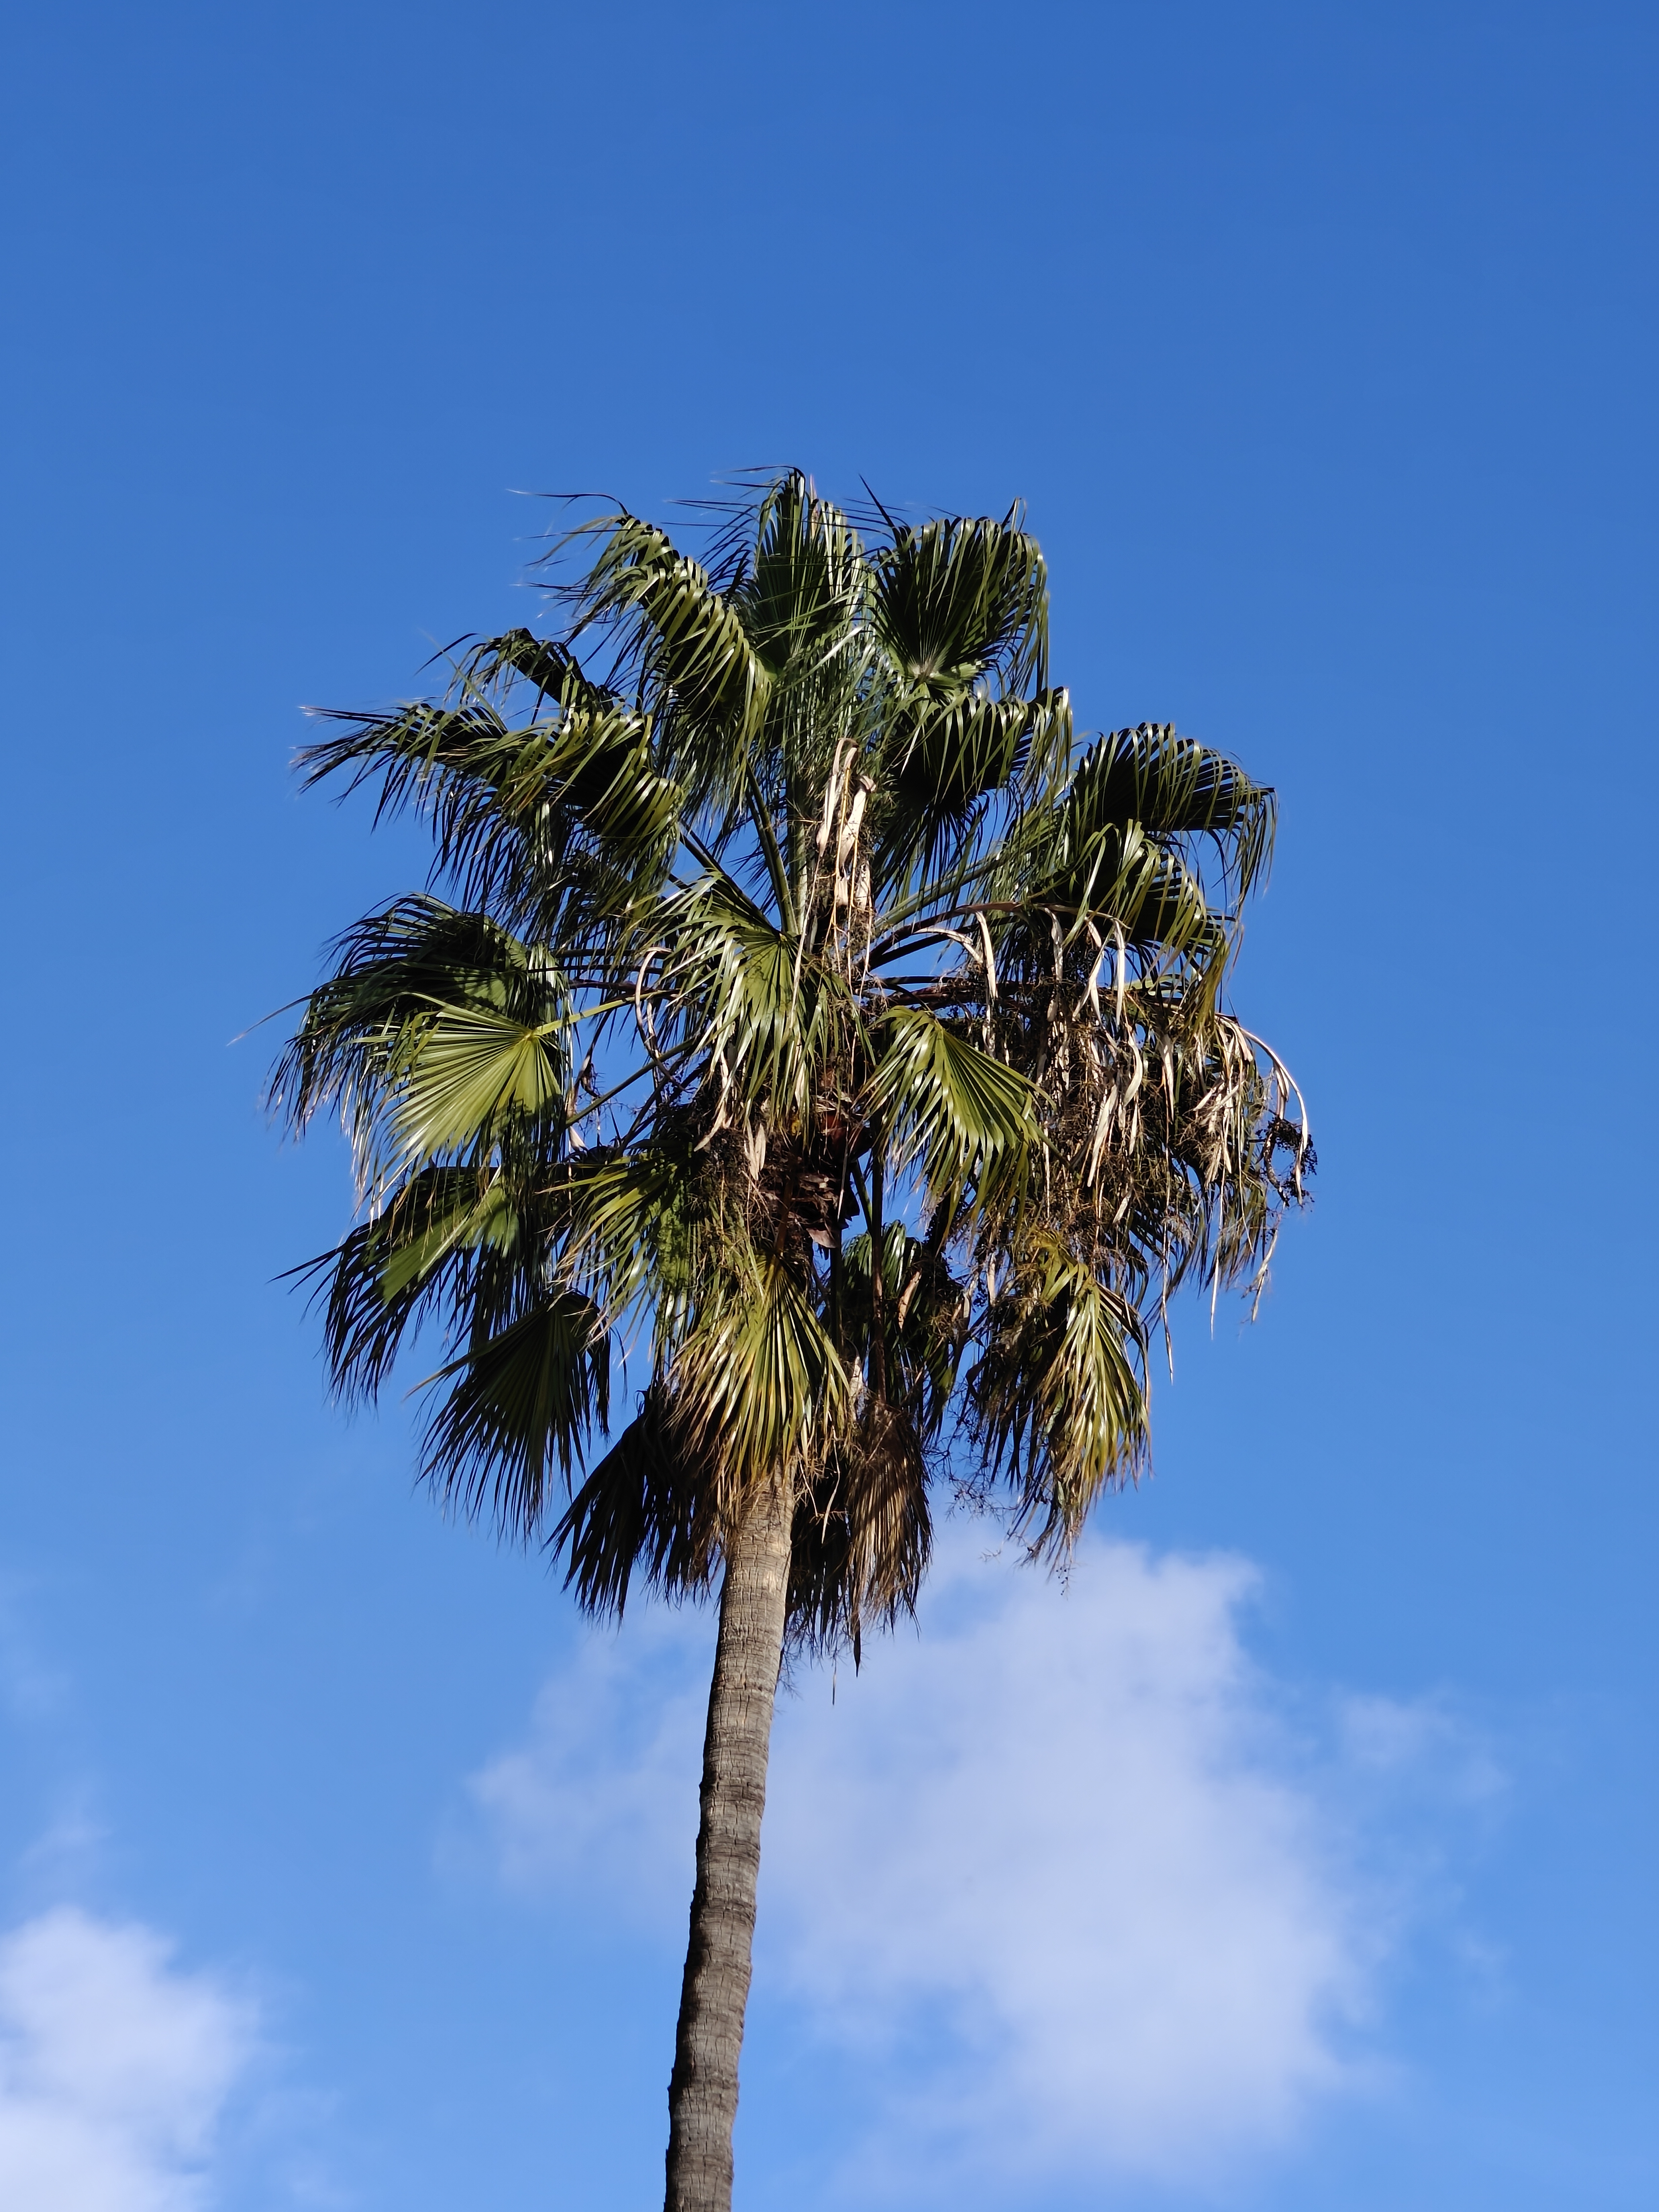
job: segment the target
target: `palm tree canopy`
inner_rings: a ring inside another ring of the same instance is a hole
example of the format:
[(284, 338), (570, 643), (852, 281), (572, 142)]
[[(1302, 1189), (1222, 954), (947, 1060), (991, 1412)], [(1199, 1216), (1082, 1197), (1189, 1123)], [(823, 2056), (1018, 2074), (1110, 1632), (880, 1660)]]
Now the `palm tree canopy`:
[[(372, 1396), (412, 1334), (435, 1328), (447, 1348), (430, 1387), (422, 1470), (452, 1499), (555, 1546), (584, 1605), (620, 1612), (635, 1577), (674, 1594), (708, 1588), (757, 1480), (786, 1469), (794, 1490), (789, 1626), (797, 1642), (832, 1648), (914, 1601), (930, 1545), (929, 1474), (1000, 1498), (1035, 1551), (1064, 1552), (1102, 1488), (1133, 1473), (1146, 1450), (1146, 1355), (1176, 1285), (1260, 1289), (1283, 1210), (1300, 1201), (1311, 1158), (1301, 1102), (1280, 1061), (1228, 1009), (1239, 910), (1270, 854), (1273, 797), (1224, 757), (1157, 724), (1075, 742), (1068, 695), (1048, 681), (1047, 570), (1020, 515), (909, 523), (842, 511), (791, 472), (714, 515), (700, 562), (627, 511), (584, 521), (556, 548), (555, 636), (520, 629), (455, 650), (447, 695), (382, 714), (326, 714), (332, 731), (301, 757), (307, 777), (377, 786), (380, 811), (419, 808), (435, 836), (430, 882), (346, 931), (273, 1079), (273, 1098), (295, 1125), (337, 1107), (353, 1140), (363, 1204), (356, 1226), (313, 1266), (336, 1388)], [(611, 1392), (625, 1375), (631, 1415), (611, 1437)]]

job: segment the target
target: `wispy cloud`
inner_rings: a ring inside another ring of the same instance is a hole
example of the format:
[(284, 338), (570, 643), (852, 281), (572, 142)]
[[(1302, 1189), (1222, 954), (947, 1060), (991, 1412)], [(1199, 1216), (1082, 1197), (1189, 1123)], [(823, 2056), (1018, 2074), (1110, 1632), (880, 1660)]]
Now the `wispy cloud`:
[[(1350, 1815), (1376, 1819), (1379, 1790), (1414, 1786), (1424, 1760), (1455, 1765), (1458, 1788), (1490, 1787), (1437, 1709), (1331, 1698), (1322, 1741), (1285, 1722), (1285, 1695), (1249, 1659), (1242, 1627), (1256, 1577), (1237, 1559), (1157, 1558), (1121, 1543), (1085, 1546), (1066, 1588), (980, 1553), (972, 1528), (955, 1532), (935, 1570), (920, 1629), (876, 1646), (859, 1678), (810, 1676), (779, 1708), (762, 1879), (760, 1984), (799, 2002), (805, 2033), (836, 2048), (860, 2095), (863, 2131), (844, 2180), (861, 2196), (949, 2193), (968, 2172), (1126, 2173), (1200, 2184), (1242, 2154), (1285, 2142), (1314, 2102), (1364, 2081), (1362, 2039), (1387, 1952), (1409, 1915), (1399, 1887), (1359, 1871)], [(528, 1739), (474, 1778), (507, 1877), (516, 1885), (579, 1883), (584, 1899), (678, 1932), (689, 1889), (708, 1623), (657, 1613), (587, 1646), (543, 1692)]]
[(642, 1606), (620, 1633), (595, 1632), (538, 1695), (526, 1742), (493, 1760), (470, 1780), (471, 1795), (489, 1819), (502, 1879), (520, 1891), (554, 1893), (578, 1885), (633, 1925), (664, 1936), (684, 1929), (691, 1885), (703, 1724), (713, 1640), (713, 1623), (704, 1613)]
[(60, 1718), (68, 1702), (70, 1686), (65, 1674), (46, 1657), (31, 1625), (25, 1587), (10, 1573), (0, 1573), (0, 1711), (17, 1724), (35, 1725)]
[(31, 1919), (0, 1939), (0, 2202), (11, 2212), (204, 2212), (216, 2122), (253, 2050), (251, 2008), (210, 1977), (179, 1971), (164, 1939), (142, 1925), (116, 1924), (64, 1906)]

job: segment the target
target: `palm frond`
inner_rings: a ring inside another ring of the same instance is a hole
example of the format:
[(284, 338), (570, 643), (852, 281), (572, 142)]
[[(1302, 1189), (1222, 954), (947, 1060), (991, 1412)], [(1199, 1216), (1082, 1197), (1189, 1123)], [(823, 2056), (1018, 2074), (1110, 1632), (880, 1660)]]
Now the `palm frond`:
[(505, 1116), (537, 1116), (561, 1105), (569, 1087), (568, 1017), (527, 1025), (486, 1008), (438, 1006), (410, 1028), (399, 1059), (392, 1124), (407, 1157), (423, 1162), (453, 1152), (471, 1150), (495, 1135)]
[(648, 1299), (664, 1357), (690, 1325), (704, 1273), (704, 1246), (720, 1240), (720, 1164), (696, 1148), (692, 1130), (683, 1121), (659, 1133), (656, 1141), (629, 1150), (599, 1153), (578, 1164), (565, 1163), (550, 1182), (546, 1197), (567, 1273), (592, 1285), (609, 1325), (617, 1325), (642, 1299)]
[(1022, 843), (1006, 853), (1000, 870), (986, 882), (999, 957), (1014, 960), (1030, 975), (1052, 969), (1054, 933), (1057, 927), (1065, 945), (1085, 940), (1097, 953), (1109, 938), (1174, 957), (1189, 957), (1206, 967), (1225, 952), (1225, 926), (1181, 856), (1147, 836), (1139, 824), (1093, 823), (1067, 798), (1048, 817), (1022, 823)]
[(1065, 690), (1040, 692), (1034, 699), (994, 698), (976, 689), (938, 700), (923, 694), (910, 699), (891, 716), (884, 740), (878, 839), (883, 878), (915, 866), (926, 876), (934, 872), (951, 843), (962, 843), (975, 806), (993, 794), (1021, 787), (1031, 775), (1051, 776), (1070, 755), (1071, 708)]
[[(846, 1241), (839, 1314), (844, 1340), (868, 1371), (874, 1367), (872, 1340), (878, 1328), (883, 1337), (881, 1367), (887, 1401), (905, 1408), (921, 1448), (936, 1441), (945, 1424), (963, 1351), (963, 1291), (937, 1249), (945, 1240), (940, 1232), (925, 1241), (911, 1236), (901, 1221), (884, 1228), (881, 1297), (875, 1297), (872, 1265), (874, 1241), (867, 1230)], [(946, 1208), (936, 1220), (941, 1232), (957, 1218)]]
[(505, 1194), (467, 1170), (443, 1165), (414, 1174), (386, 1211), (355, 1226), (338, 1246), (295, 1271), (323, 1308), (325, 1346), (333, 1392), (347, 1401), (374, 1400), (402, 1347), (428, 1318), (441, 1317), (456, 1291), (454, 1260), (488, 1236), (508, 1234), (508, 1223), (498, 1218)]
[(746, 750), (759, 733), (772, 682), (750, 642), (738, 609), (718, 590), (702, 565), (679, 552), (664, 531), (630, 514), (621, 512), (580, 526), (600, 541), (579, 592), (574, 635), (596, 625), (611, 631), (620, 642), (619, 672), (636, 671), (644, 697), (672, 729), (665, 739), (675, 772), (699, 804), (727, 802), (737, 792)]
[(985, 1187), (1000, 1168), (1022, 1158), (1040, 1138), (1030, 1084), (1024, 1075), (984, 1052), (926, 1008), (896, 1006), (886, 1015), (880, 1051), (867, 1087), (867, 1111), (890, 1131), (895, 1164), (915, 1161), (929, 1193), (953, 1201), (968, 1186)]
[(896, 527), (890, 544), (876, 554), (875, 627), (901, 684), (937, 696), (957, 693), (990, 673), (1006, 695), (1045, 686), (1048, 648), (1048, 583), (1046, 565), (1036, 541), (1019, 529), (1020, 510), (1017, 506), (1000, 522), (988, 517), (941, 519), (917, 527)]
[(1069, 796), (1070, 808), (1085, 836), (1109, 824), (1123, 827), (1134, 823), (1153, 837), (1208, 836), (1221, 851), (1235, 898), (1246, 896), (1271, 856), (1275, 799), (1271, 788), (1255, 784), (1234, 762), (1192, 739), (1179, 737), (1173, 725), (1143, 724), (1101, 737), (1079, 764)]
[(666, 921), (675, 940), (672, 971), (682, 995), (681, 1019), (695, 1030), (722, 1085), (734, 1086), (744, 1099), (769, 1098), (775, 1118), (810, 1116), (822, 1066), (836, 1059), (847, 1011), (835, 976), (817, 960), (803, 960), (800, 945), (725, 878), (707, 878), (668, 910)]
[(787, 688), (809, 680), (830, 662), (857, 653), (859, 621), (868, 595), (868, 568), (860, 537), (840, 509), (816, 496), (805, 476), (793, 471), (767, 489), (756, 510), (754, 554), (731, 599), (756, 657), (773, 685)]
[(521, 1030), (557, 1020), (570, 1003), (568, 984), (545, 949), (527, 945), (483, 914), (462, 912), (432, 897), (410, 897), (369, 915), (336, 941), (334, 974), (311, 995), (303, 1020), (277, 1062), (268, 1088), (268, 1103), (298, 1130), (321, 1108), (337, 1107), (352, 1140), (362, 1192), (380, 1188), (413, 1164), (398, 1114), (421, 1045), (446, 1004), (456, 1018), (501, 1022)]
[(345, 931), (330, 947), (334, 973), (307, 999), (304, 1019), (280, 1056), (267, 1088), (267, 1103), (301, 1130), (318, 1109), (337, 1106), (384, 1058), (403, 1024), (444, 998), (465, 998), (495, 1004), (504, 1003), (510, 977), (525, 973), (526, 949), (485, 915), (465, 912), (428, 896), (398, 898)]
[(566, 1582), (586, 1613), (621, 1618), (635, 1574), (651, 1588), (673, 1597), (698, 1594), (708, 1588), (720, 1563), (720, 1530), (712, 1508), (714, 1491), (707, 1468), (663, 1388), (653, 1384), (642, 1395), (640, 1410), (577, 1490), (549, 1540), (549, 1550), (566, 1562)]
[(488, 1509), (503, 1533), (523, 1541), (538, 1532), (547, 1502), (548, 1478), (554, 1466), (567, 1477), (591, 1430), (608, 1418), (609, 1339), (592, 1302), (572, 1291), (548, 1294), (496, 1331), (483, 1335), (429, 1378), (426, 1388), (445, 1386), (426, 1428), (422, 1476), (470, 1516)]
[(923, 1451), (908, 1409), (873, 1397), (866, 1401), (854, 1425), (797, 1498), (793, 1522), (787, 1630), (793, 1645), (822, 1657), (847, 1647), (859, 1664), (866, 1626), (890, 1626), (902, 1613), (914, 1612), (932, 1550), (933, 1527)]
[[(344, 724), (343, 734), (302, 750), (299, 761), (307, 785), (343, 774), (349, 791), (372, 779), (380, 783), (375, 818), (411, 807), (430, 815), (435, 830), (434, 879), (454, 883), (465, 903), (549, 915), (573, 891), (601, 906), (660, 874), (678, 842), (681, 795), (654, 761), (651, 720), (586, 676), (568, 649), (520, 630), (479, 642), (459, 665), (450, 696), (444, 702), (416, 702), (394, 714), (363, 714), (320, 709), (316, 719)], [(520, 683), (535, 692), (537, 718), (518, 725), (503, 712)]]
[(1038, 1552), (1062, 1552), (1072, 1543), (1101, 1487), (1133, 1474), (1144, 1457), (1146, 1436), (1144, 1326), (1132, 1304), (1054, 1239), (1037, 1236), (1015, 1257), (1015, 1285), (991, 1309), (985, 1345), (969, 1384), (969, 1425), (991, 1472), (1003, 1474), (1018, 1492), (1017, 1522)]
[(725, 1512), (732, 1513), (750, 1486), (788, 1468), (841, 1431), (851, 1405), (850, 1381), (808, 1287), (773, 1255), (757, 1255), (701, 1313), (682, 1346), (669, 1382), (691, 1437), (718, 1468)]

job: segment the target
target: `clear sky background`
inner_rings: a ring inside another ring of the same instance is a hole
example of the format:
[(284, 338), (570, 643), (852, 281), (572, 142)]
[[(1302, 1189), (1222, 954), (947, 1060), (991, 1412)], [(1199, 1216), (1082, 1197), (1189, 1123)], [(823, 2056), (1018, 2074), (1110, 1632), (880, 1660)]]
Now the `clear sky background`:
[(541, 489), (597, 487), (653, 514), (744, 464), (799, 462), (830, 491), (979, 512), (1024, 497), (1051, 561), (1056, 665), (1086, 728), (1172, 718), (1279, 788), (1281, 844), (1237, 988), (1309, 1092), (1321, 1160), (1316, 1206), (1287, 1234), (1260, 1323), (1183, 1310), (1151, 1484), (1107, 1504), (1066, 1594), (953, 1528), (918, 1629), (781, 1707), (739, 2136), (738, 2209), (951, 2205), (954, 2211), (1624, 2212), (1659, 2203), (1653, 1313), (1656, 12), (1644, 4), (538, 6), (19, 4), (6, 16), (4, 294), (6, 1403), (0, 1558), (0, 2200), (21, 2212), (617, 2212), (656, 2201), (693, 1826), (707, 1619), (641, 1613), (619, 1638), (586, 1635), (541, 1563), (449, 1524), (411, 1487), (409, 1408), (348, 1423), (325, 1402), (312, 1328), (277, 1273), (335, 1239), (350, 1202), (338, 1140), (285, 1149), (258, 1105), (274, 1032), (227, 1042), (308, 984), (331, 931), (421, 873), (421, 840), (292, 788), (299, 706), (407, 696), (434, 643), (524, 618)]

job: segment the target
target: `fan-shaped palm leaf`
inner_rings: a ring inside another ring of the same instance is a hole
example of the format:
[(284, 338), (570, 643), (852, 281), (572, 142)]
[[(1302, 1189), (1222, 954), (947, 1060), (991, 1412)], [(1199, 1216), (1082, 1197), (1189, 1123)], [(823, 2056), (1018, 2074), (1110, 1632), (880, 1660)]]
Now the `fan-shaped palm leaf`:
[(394, 1128), (410, 1158), (424, 1161), (488, 1140), (507, 1115), (531, 1116), (560, 1105), (568, 1088), (568, 1019), (527, 1025), (486, 1009), (439, 1006), (422, 1022), (410, 1024), (393, 1115)]
[(988, 1054), (924, 1008), (897, 1006), (887, 1014), (882, 1045), (868, 1087), (868, 1109), (890, 1133), (895, 1166), (915, 1160), (931, 1194), (953, 1203), (965, 1188), (995, 1181), (999, 1167), (1024, 1169), (1029, 1151), (1040, 1139), (1030, 1082), (1023, 1074)]
[(592, 1302), (573, 1292), (558, 1292), (543, 1298), (436, 1371), (428, 1387), (444, 1388), (427, 1428), (422, 1466), (422, 1476), (471, 1514), (489, 1504), (502, 1525), (522, 1537), (532, 1534), (541, 1524), (550, 1463), (567, 1475), (592, 1427), (608, 1419), (609, 1340)]
[(890, 544), (876, 556), (875, 629), (902, 684), (939, 696), (959, 692), (992, 672), (1006, 694), (1044, 685), (1048, 641), (1048, 572), (1036, 541), (1018, 529), (1018, 507), (1002, 520), (951, 518), (895, 530)]

